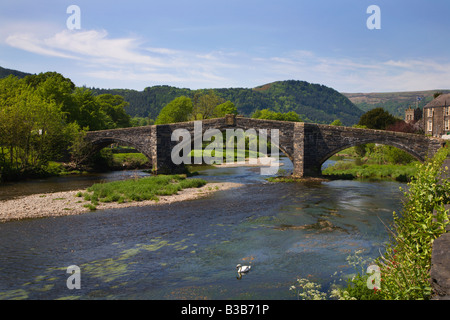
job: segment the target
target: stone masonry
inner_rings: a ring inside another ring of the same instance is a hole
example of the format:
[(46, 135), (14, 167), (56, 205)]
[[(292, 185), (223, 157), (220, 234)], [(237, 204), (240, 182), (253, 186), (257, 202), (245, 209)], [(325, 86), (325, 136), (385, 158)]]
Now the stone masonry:
[[(210, 129), (216, 129), (223, 131), (230, 129), (247, 131), (253, 129), (257, 132), (266, 132), (269, 140), (274, 129), (279, 130), (279, 149), (293, 162), (294, 168), (293, 177), (320, 176), (321, 165), (329, 158), (338, 152), (347, 148), (368, 143), (378, 143), (394, 146), (407, 152), (422, 162), (428, 157), (432, 157), (443, 144), (443, 140), (420, 135), (376, 130), (293, 122), (253, 119), (231, 115), (227, 115), (226, 117), (202, 121), (202, 133)], [(172, 141), (172, 133), (178, 129), (188, 130), (193, 140), (195, 127), (193, 122), (185, 122), (172, 124), (89, 132), (86, 137), (98, 150), (116, 142), (134, 147), (148, 157), (155, 173), (174, 173), (183, 171), (183, 165), (176, 165), (172, 162), (171, 155), (173, 147), (177, 145), (180, 141)]]

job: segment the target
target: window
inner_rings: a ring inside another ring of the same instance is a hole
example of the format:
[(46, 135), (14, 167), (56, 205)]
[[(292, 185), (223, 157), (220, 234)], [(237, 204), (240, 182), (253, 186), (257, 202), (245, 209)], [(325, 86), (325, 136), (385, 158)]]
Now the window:
[(445, 125), (445, 129), (447, 132), (450, 128), (450, 120), (446, 120), (444, 121)]
[(434, 109), (430, 108), (428, 110), (428, 117), (432, 117), (433, 115), (433, 110)]
[(432, 131), (433, 127), (433, 122), (434, 121), (430, 120), (428, 122), (428, 129), (427, 127), (428, 131)]

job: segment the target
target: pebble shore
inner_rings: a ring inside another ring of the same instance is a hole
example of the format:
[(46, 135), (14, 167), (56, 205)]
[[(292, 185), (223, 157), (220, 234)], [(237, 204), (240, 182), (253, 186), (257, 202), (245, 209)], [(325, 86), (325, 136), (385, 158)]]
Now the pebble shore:
[[(0, 201), (0, 223), (4, 222), (27, 219), (76, 215), (90, 212), (90, 209), (83, 207), (91, 202), (76, 196), (79, 191), (84, 192), (87, 190), (76, 190), (74, 191), (61, 192), (42, 194), (37, 194), (4, 201)], [(181, 201), (192, 200), (204, 197), (214, 192), (240, 187), (243, 184), (225, 182), (223, 183), (209, 183), (200, 188), (193, 188), (185, 189), (174, 195), (168, 196), (160, 196), (158, 202), (154, 201), (128, 202), (120, 204), (116, 203), (99, 203), (97, 210), (117, 208), (136, 207), (158, 205), (162, 205)]]

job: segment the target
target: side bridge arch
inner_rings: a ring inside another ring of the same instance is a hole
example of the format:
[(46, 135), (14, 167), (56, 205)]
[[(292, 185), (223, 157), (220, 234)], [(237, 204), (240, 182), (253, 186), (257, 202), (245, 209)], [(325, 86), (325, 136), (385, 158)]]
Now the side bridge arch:
[(144, 126), (146, 127), (129, 128), (106, 130), (87, 132), (85, 139), (90, 142), (93, 148), (91, 152), (97, 152), (111, 144), (118, 143), (122, 145), (133, 147), (139, 152), (145, 155), (152, 164), (155, 159), (154, 156), (155, 142), (154, 144), (155, 126)]
[(431, 158), (445, 143), (442, 139), (427, 137), (423, 135), (378, 130), (354, 128), (302, 123), (297, 128), (300, 141), (296, 141), (299, 146), (299, 150), (295, 160), (296, 164), (294, 171), (294, 176), (316, 176), (321, 174), (321, 167), (324, 162), (332, 156), (340, 151), (351, 147), (369, 143), (375, 143), (393, 146), (406, 152), (423, 163), (427, 158)]

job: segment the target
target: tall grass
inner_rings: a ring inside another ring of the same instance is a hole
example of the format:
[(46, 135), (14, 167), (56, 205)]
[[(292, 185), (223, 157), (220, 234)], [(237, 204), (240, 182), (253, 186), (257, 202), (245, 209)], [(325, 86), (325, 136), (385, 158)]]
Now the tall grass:
[(98, 205), (99, 202), (115, 202), (122, 203), (126, 202), (152, 200), (159, 201), (158, 196), (171, 195), (175, 194), (184, 189), (191, 188), (198, 188), (205, 185), (207, 182), (201, 179), (188, 179), (183, 175), (159, 175), (138, 179), (134, 179), (95, 184), (86, 190), (87, 192), (76, 195), (83, 198), (87, 201), (91, 201), (92, 205)]
[(407, 165), (385, 164), (365, 164), (359, 165), (358, 163), (347, 161), (339, 161), (334, 165), (323, 170), (322, 174), (331, 178), (360, 179), (390, 179), (403, 182), (409, 182), (417, 172), (419, 163), (415, 162)]

